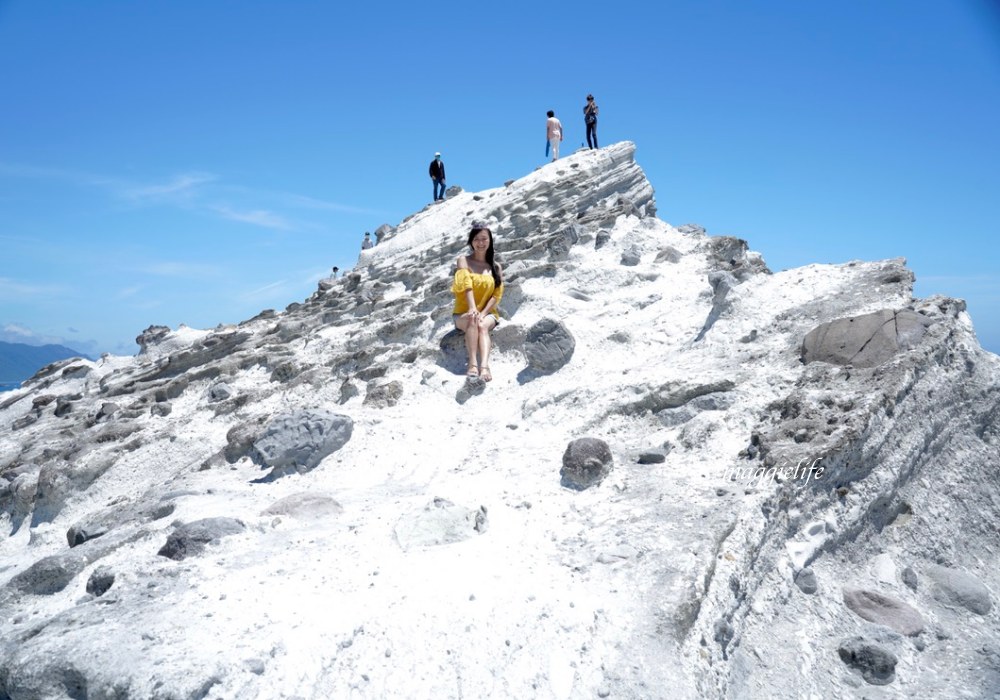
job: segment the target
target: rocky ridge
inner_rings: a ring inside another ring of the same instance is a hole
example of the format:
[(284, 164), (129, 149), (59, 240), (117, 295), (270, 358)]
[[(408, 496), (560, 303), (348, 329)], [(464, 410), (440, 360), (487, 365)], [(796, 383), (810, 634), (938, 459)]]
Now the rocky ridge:
[[(902, 260), (809, 266), (773, 274), (743, 240), (663, 223), (630, 142), (572, 155), (493, 191), (459, 192), (376, 234), (379, 241), (343, 279), (327, 281), (308, 300), (212, 331), (151, 327), (139, 337), (137, 357), (55, 362), (0, 402), (0, 698), (75, 697), (552, 697), (789, 698), (865, 694), (877, 698), (986, 696), (1000, 685), (997, 555), (1000, 359), (980, 349), (961, 300), (912, 298), (913, 276)], [(474, 219), (490, 221), (507, 277), (491, 384), (465, 382), (461, 338), (451, 331), (450, 271)]]

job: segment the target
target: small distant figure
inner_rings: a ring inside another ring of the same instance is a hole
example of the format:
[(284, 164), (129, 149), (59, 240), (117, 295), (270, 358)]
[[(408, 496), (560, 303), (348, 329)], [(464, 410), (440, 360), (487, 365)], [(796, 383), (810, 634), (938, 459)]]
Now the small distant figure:
[(597, 135), (597, 120), (599, 109), (592, 94), (588, 94), (586, 98), (587, 103), (583, 109), (585, 120), (587, 142), (590, 149), (599, 149)]
[(372, 248), (373, 244), (371, 240), (369, 232), (365, 232), (363, 240), (361, 246), (362, 250), (366, 250)]
[(335, 265), (332, 269), (332, 279), (336, 280), (338, 278), (339, 272), (339, 267)]
[(434, 201), (445, 200), (446, 181), (445, 168), (440, 152), (436, 152), (429, 166), (429, 173), (433, 183), (433, 189)]
[(561, 123), (555, 116), (554, 111), (550, 110), (547, 113), (548, 118), (546, 124), (547, 140), (551, 148), (552, 156), (552, 161), (558, 160), (559, 155), (559, 147), (560, 143), (563, 139), (563, 131)]

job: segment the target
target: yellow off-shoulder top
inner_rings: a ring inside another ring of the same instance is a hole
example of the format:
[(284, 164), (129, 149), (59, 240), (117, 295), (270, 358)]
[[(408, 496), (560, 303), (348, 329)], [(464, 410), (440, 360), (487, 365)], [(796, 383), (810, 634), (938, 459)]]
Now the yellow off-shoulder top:
[(453, 314), (463, 314), (469, 311), (465, 293), (468, 289), (472, 290), (477, 309), (482, 309), (491, 296), (496, 300), (496, 304), (490, 312), (499, 319), (498, 306), (504, 291), (504, 286), (495, 287), (494, 279), (490, 271), (480, 274), (476, 274), (467, 269), (457, 269), (451, 291), (455, 294), (455, 302)]

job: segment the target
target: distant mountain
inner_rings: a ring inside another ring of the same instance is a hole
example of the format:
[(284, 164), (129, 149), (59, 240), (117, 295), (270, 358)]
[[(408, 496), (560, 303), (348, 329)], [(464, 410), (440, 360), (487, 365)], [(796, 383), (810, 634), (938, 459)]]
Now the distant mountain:
[(11, 343), (0, 341), (0, 391), (17, 388), (21, 382), (33, 376), (39, 369), (53, 362), (73, 357), (88, 357), (83, 353), (61, 345), (51, 345), (35, 346), (19, 343)]

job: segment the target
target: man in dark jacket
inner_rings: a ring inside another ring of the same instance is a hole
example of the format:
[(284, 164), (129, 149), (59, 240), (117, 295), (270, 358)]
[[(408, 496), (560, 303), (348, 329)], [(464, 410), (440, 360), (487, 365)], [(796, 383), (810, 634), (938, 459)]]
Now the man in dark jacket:
[(434, 185), (434, 201), (443, 200), (445, 197), (445, 168), (440, 152), (436, 152), (434, 158), (431, 162), (429, 168), (429, 173)]

